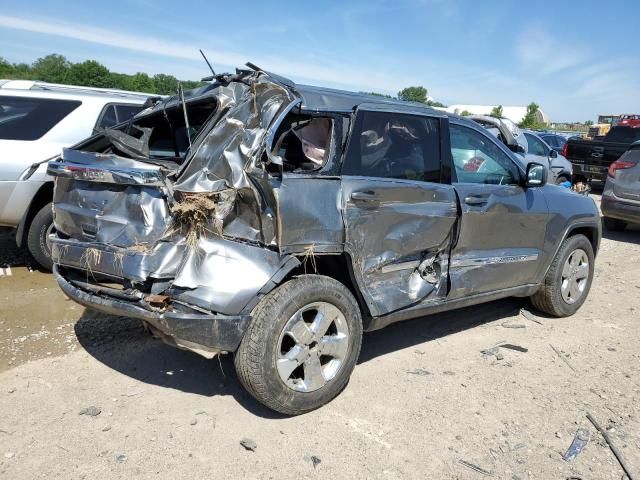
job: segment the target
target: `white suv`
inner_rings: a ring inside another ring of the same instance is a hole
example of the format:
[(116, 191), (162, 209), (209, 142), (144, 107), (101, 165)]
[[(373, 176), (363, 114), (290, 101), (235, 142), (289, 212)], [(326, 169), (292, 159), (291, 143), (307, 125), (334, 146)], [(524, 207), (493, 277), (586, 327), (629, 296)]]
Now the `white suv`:
[(0, 226), (17, 228), (16, 239), (19, 247), (26, 246), (37, 262), (46, 269), (51, 269), (50, 247), (47, 238), (53, 227), (51, 203), (53, 191), (53, 179), (46, 175), (47, 160), (60, 154), (63, 147), (71, 146), (103, 128), (110, 127), (127, 120), (140, 111), (151, 94), (139, 93), (116, 90), (51, 84), (42, 82), (15, 80), (0, 80)]

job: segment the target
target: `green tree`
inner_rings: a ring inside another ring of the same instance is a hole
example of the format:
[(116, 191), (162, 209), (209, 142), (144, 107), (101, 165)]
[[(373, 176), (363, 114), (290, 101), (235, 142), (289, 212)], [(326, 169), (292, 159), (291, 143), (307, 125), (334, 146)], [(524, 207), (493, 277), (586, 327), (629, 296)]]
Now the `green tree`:
[(421, 86), (410, 86), (412, 87), (407, 87), (398, 92), (398, 98), (402, 100), (415, 102), (422, 103), (427, 103), (428, 96), (427, 93), (428, 93), (426, 88)]
[(585, 127), (586, 126), (590, 126), (593, 125), (593, 121), (592, 120), (588, 120), (584, 122)]
[(503, 116), (503, 109), (502, 105), (498, 105), (498, 106), (493, 108), (490, 114), (490, 116), (497, 118), (502, 118)]
[(14, 69), (12, 64), (2, 57), (0, 57), (0, 79), (7, 79), (12, 78), (13, 72), (14, 74)]
[(138, 72), (130, 77), (131, 85), (131, 89), (135, 91), (142, 92), (148, 92), (153, 93), (154, 87), (153, 80), (146, 73)]
[(31, 65), (31, 70), (35, 79), (52, 83), (65, 83), (66, 81), (72, 64), (64, 56), (57, 54), (51, 54), (44, 57), (39, 58)]
[(74, 85), (78, 85), (102, 88), (110, 88), (113, 84), (113, 80), (110, 72), (106, 67), (94, 60), (87, 60), (81, 63), (75, 63), (70, 67), (68, 77), (67, 83)]
[(531, 102), (527, 107), (527, 112), (524, 118), (519, 124), (520, 128), (536, 129), (545, 128), (546, 124), (538, 120), (540, 116), (539, 111), (539, 106), (535, 102)]
[(464, 117), (472, 115), (472, 113), (467, 110), (463, 110), (465, 111), (462, 111), (460, 115)]
[(178, 89), (178, 84), (179, 82), (177, 78), (171, 75), (161, 74), (157, 74), (152, 77), (153, 88), (153, 92), (163, 95), (175, 95)]

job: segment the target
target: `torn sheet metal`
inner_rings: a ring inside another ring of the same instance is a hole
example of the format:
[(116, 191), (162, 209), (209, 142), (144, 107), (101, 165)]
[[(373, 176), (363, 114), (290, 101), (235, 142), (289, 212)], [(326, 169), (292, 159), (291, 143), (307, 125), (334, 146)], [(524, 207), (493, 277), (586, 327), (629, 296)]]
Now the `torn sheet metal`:
[(288, 90), (270, 81), (265, 76), (260, 76), (248, 84), (238, 82), (218, 88), (217, 93), (219, 119), (213, 122), (213, 127), (194, 143), (194, 153), (181, 170), (174, 188), (179, 192), (216, 192), (232, 188), (237, 192), (234, 207), (225, 222), (225, 235), (266, 244), (274, 244), (276, 231), (275, 204), (267, 203), (274, 197), (267, 192), (268, 180), (265, 170), (258, 163), (264, 152), (264, 140), (271, 124), (278, 113), (295, 99)]

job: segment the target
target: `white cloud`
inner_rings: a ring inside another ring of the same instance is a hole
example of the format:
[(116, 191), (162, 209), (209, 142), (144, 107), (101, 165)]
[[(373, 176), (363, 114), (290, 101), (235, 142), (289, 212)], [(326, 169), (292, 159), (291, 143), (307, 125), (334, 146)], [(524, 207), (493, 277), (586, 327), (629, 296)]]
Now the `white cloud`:
[[(361, 69), (354, 65), (334, 60), (323, 63), (306, 63), (290, 56), (265, 55), (258, 52), (246, 53), (218, 50), (208, 47), (214, 42), (202, 41), (199, 45), (207, 45), (206, 52), (208, 57), (220, 65), (235, 67), (243, 65), (249, 60), (266, 69), (296, 78), (354, 87), (358, 89), (374, 89), (388, 91), (396, 91), (402, 86), (398, 84), (398, 77), (382, 73), (378, 70)], [(197, 46), (193, 44), (169, 41), (159, 38), (97, 27), (67, 24), (52, 20), (33, 20), (4, 15), (0, 15), (0, 27), (67, 38), (165, 57), (202, 62)], [(404, 77), (403, 81), (417, 83), (417, 79)]]

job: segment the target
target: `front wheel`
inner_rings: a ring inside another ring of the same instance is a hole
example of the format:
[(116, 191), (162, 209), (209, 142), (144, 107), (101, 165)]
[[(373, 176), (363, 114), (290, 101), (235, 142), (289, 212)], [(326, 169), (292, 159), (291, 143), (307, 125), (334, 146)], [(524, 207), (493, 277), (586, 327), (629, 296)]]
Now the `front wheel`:
[(360, 350), (362, 338), (362, 323), (359, 307), (351, 292), (341, 283), (331, 278), (318, 275), (304, 275), (288, 281), (264, 297), (254, 309), (251, 322), (235, 355), (236, 371), (242, 384), (254, 398), (275, 411), (289, 415), (298, 415), (315, 409), (331, 401), (345, 386), (355, 366)]
[(584, 235), (578, 234), (565, 239), (561, 246), (548, 271), (542, 286), (531, 298), (532, 304), (540, 310), (556, 317), (564, 317), (572, 315), (580, 308), (587, 298), (592, 281), (594, 269), (594, 255), (593, 248), (590, 242)]

